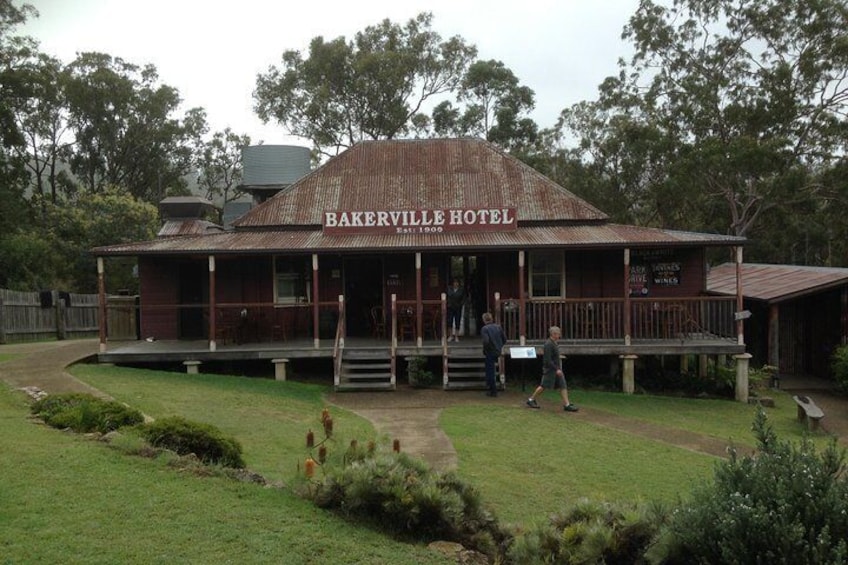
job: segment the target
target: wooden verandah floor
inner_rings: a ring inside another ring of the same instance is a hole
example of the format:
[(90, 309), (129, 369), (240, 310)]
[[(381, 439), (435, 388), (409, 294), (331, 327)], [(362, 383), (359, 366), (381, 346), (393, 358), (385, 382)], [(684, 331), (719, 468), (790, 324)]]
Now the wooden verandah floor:
[[(210, 350), (208, 340), (172, 340), (107, 342), (106, 351), (98, 354), (98, 361), (105, 363), (145, 363), (197, 361), (221, 361), (322, 358), (332, 358), (334, 353), (334, 341), (328, 339), (320, 341), (317, 348), (312, 339), (306, 338), (277, 342), (264, 342), (218, 345), (215, 351)], [(628, 347), (621, 339), (560, 340), (560, 351), (566, 355), (682, 355), (686, 354), (707, 355), (730, 355), (744, 353), (745, 346), (724, 338), (700, 338), (694, 339), (634, 339)], [(398, 357), (417, 355), (426, 356), (440, 356), (444, 353), (440, 339), (423, 340), (420, 348), (414, 341), (399, 342), (396, 351)], [(375, 352), (385, 352), (387, 359), (391, 353), (391, 340), (352, 337), (345, 339), (344, 350), (369, 350)], [(479, 336), (471, 336), (448, 344), (449, 353), (464, 353), (481, 352), (481, 345)], [(544, 340), (528, 340), (525, 346), (541, 348)], [(518, 342), (509, 341), (506, 348), (518, 346)]]

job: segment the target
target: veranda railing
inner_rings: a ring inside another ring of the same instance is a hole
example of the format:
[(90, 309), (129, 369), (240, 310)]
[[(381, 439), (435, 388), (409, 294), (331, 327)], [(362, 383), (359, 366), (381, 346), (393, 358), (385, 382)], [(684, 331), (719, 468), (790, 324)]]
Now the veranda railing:
[(625, 300), (604, 298), (560, 299), (534, 299), (526, 301), (523, 327), (521, 326), (520, 303), (515, 299), (497, 300), (496, 310), (509, 340), (518, 340), (522, 334), (529, 340), (545, 339), (551, 326), (561, 327), (563, 340), (624, 340), (626, 335), (635, 340), (704, 339), (735, 339), (735, 297), (693, 297), (689, 298), (638, 298), (630, 300), (629, 325), (625, 320)]

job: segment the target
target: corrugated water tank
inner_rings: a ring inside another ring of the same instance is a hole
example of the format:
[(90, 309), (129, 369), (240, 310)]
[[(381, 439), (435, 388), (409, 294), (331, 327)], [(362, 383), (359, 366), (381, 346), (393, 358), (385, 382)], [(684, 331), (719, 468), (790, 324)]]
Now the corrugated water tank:
[(292, 184), (310, 171), (310, 150), (306, 147), (287, 145), (257, 145), (243, 148), (242, 152), (243, 172), (242, 184), (247, 186), (268, 185), (287, 185)]

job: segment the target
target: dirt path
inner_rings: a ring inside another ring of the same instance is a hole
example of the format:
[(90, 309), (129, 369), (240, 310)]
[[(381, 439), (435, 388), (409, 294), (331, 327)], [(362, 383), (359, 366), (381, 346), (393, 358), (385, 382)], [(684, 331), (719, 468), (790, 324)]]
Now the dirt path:
[(13, 388), (36, 387), (50, 394), (70, 392), (84, 392), (107, 398), (105, 394), (68, 374), (65, 369), (68, 365), (96, 354), (99, 347), (97, 340), (72, 340), (68, 341), (45, 342), (5, 345), (0, 346), (0, 353), (21, 355), (0, 365), (0, 378)]
[[(438, 421), (443, 408), (461, 404), (493, 404), (524, 409), (525, 392), (514, 390), (503, 392), (495, 399), (488, 398), (478, 391), (445, 391), (438, 389), (414, 389), (399, 385), (399, 390), (393, 393), (381, 392), (333, 393), (327, 398), (331, 403), (350, 410), (371, 421), (379, 432), (393, 438), (401, 439), (403, 450), (427, 461), (436, 468), (445, 469), (456, 468), (457, 455), (449, 439), (440, 428)], [(578, 419), (693, 451), (719, 457), (728, 456), (728, 444), (726, 440), (620, 416), (583, 405), (577, 414), (559, 414), (563, 417)], [(784, 379), (781, 387), (788, 393), (810, 395), (826, 414), (821, 425), (823, 430), (837, 437), (841, 445), (848, 447), (848, 398), (834, 393), (831, 384), (819, 379)]]
[[(415, 389), (400, 385), (396, 392), (330, 393), (327, 400), (331, 403), (354, 412), (372, 422), (379, 433), (400, 441), (405, 452), (423, 459), (437, 469), (451, 469), (457, 466), (457, 455), (450, 440), (439, 426), (439, 416), (445, 407), (462, 404), (494, 404), (523, 410), (526, 393), (515, 389), (501, 393), (496, 399), (488, 398), (478, 391), (444, 391), (440, 389)], [(0, 353), (16, 354), (21, 356), (0, 364), (0, 378), (14, 388), (36, 387), (49, 393), (86, 392), (107, 398), (105, 394), (76, 379), (64, 370), (68, 365), (97, 353), (99, 343), (95, 340), (68, 341), (0, 346)], [(703, 435), (627, 418), (583, 406), (578, 414), (558, 414), (566, 418), (575, 418), (712, 456), (723, 457), (727, 455), (727, 442)], [(848, 398), (834, 394), (823, 382), (811, 379), (785, 379), (780, 386), (789, 393), (810, 395), (826, 414), (821, 424), (824, 430), (838, 437), (841, 444), (848, 447)]]
[[(404, 451), (427, 461), (435, 468), (451, 469), (457, 466), (457, 455), (449, 439), (439, 427), (438, 420), (443, 408), (456, 405), (485, 404), (512, 407), (519, 410), (528, 410), (524, 405), (526, 393), (519, 391), (504, 391), (495, 399), (488, 398), (479, 391), (456, 391), (448, 392), (438, 389), (418, 389), (404, 388), (393, 393), (382, 392), (368, 393), (333, 393), (327, 398), (331, 403), (354, 412), (371, 421), (379, 432), (393, 438), (399, 438)], [(579, 413), (571, 414), (557, 413), (564, 418), (574, 418), (709, 455), (723, 457), (727, 455), (727, 442), (716, 438), (636, 420), (582, 406)], [(553, 410), (559, 407), (551, 405), (545, 408)]]

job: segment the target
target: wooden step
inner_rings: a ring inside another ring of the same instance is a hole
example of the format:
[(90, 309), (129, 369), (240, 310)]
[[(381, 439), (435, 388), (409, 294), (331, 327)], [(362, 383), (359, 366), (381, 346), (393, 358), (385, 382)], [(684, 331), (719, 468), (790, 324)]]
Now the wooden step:
[(345, 349), (343, 353), (343, 357), (345, 361), (352, 360), (388, 360), (391, 356), (391, 350), (388, 348), (375, 348), (371, 349)]
[(448, 362), (448, 368), (456, 368), (460, 369), (464, 368), (473, 369), (483, 369), (486, 365), (482, 362), (470, 362), (456, 361), (449, 359)]
[(484, 362), (484, 356), (479, 351), (471, 352), (455, 352), (451, 351), (448, 355), (449, 360), (450, 359), (475, 360), (479, 360), (480, 362)]
[(389, 382), (340, 382), (336, 389), (338, 391), (392, 391), (396, 388)]
[(385, 363), (349, 363), (345, 360), (342, 364), (342, 368), (361, 369), (383, 369), (390, 370), (392, 364), (387, 362)]
[(390, 380), (392, 375), (388, 372), (365, 372), (361, 373), (353, 372), (346, 372), (343, 370), (340, 376), (341, 379), (363, 380), (366, 379), (383, 379)]

